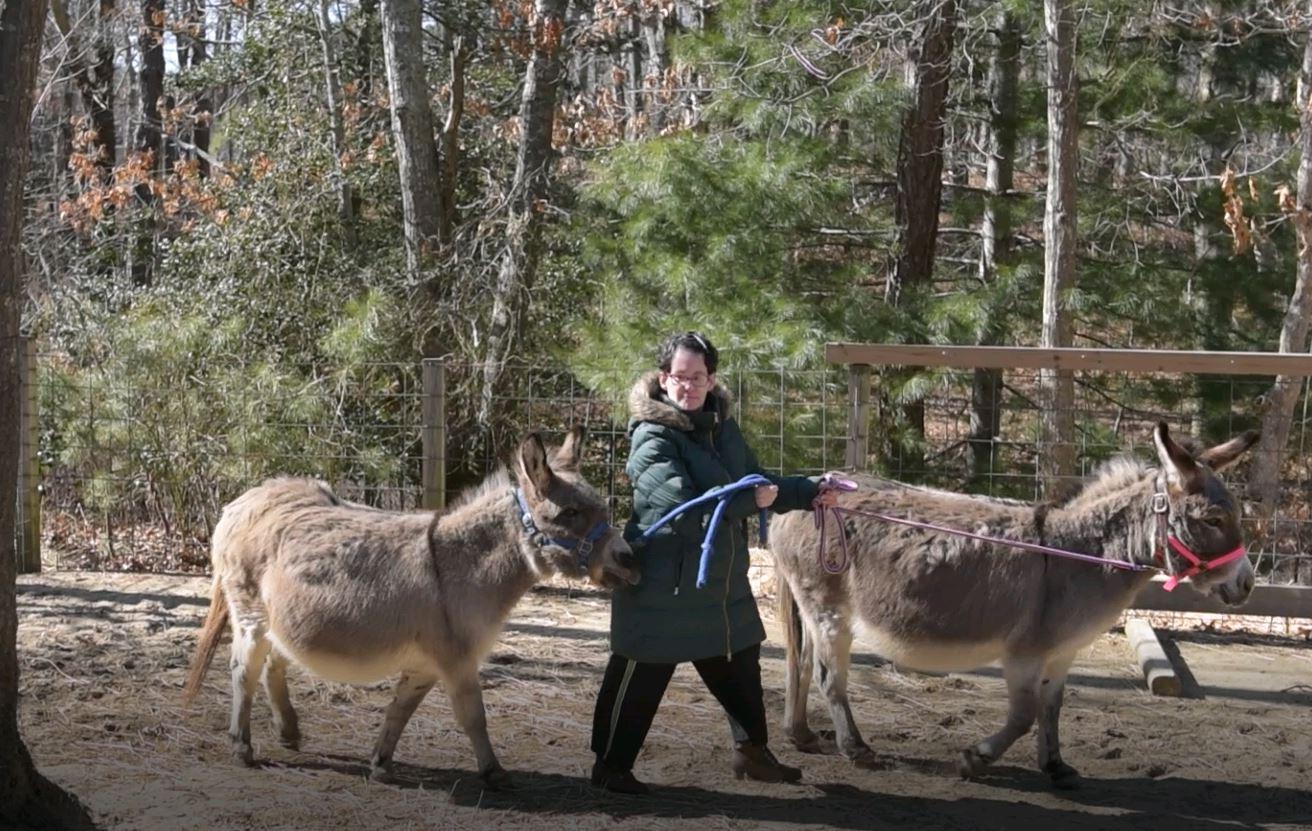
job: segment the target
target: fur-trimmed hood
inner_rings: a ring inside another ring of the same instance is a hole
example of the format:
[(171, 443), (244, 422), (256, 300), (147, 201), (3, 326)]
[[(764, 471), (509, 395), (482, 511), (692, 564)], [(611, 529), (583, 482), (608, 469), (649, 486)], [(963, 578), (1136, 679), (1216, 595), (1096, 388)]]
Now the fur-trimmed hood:
[[(685, 412), (669, 401), (660, 385), (658, 371), (651, 371), (643, 375), (632, 388), (628, 400), (630, 416), (634, 422), (651, 422), (687, 432), (694, 429), (693, 422)], [(714, 412), (717, 424), (728, 417), (732, 403), (732, 395), (718, 383), (709, 391), (703, 411)]]

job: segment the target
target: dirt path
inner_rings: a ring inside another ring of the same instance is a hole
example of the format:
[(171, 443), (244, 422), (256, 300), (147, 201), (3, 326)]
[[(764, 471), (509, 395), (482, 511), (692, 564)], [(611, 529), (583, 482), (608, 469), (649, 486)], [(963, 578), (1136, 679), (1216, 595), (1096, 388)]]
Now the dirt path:
[[(607, 603), (602, 595), (547, 587), (524, 598), (483, 675), (493, 742), (518, 786), (509, 792), (484, 792), (472, 774), (473, 754), (439, 691), (423, 703), (397, 748), (401, 785), (379, 785), (367, 781), (367, 759), (389, 690), (329, 685), (295, 672), (291, 689), (306, 740), (300, 754), (284, 750), (274, 740), (266, 701), (257, 696), (253, 725), (260, 769), (242, 769), (230, 763), (226, 731), (228, 700), (225, 646), (195, 707), (181, 708), (178, 694), (208, 600), (206, 579), (78, 572), (19, 578), (21, 729), (43, 772), (81, 796), (106, 829), (696, 828), (971, 829), (985, 828), (1152, 829), (1312, 828), (1312, 646), (1306, 639), (1183, 632), (1173, 639), (1194, 675), (1201, 699), (1157, 700), (1144, 691), (1121, 635), (1107, 635), (1076, 663), (1063, 715), (1064, 757), (1086, 776), (1085, 788), (1072, 794), (1053, 794), (1032, 768), (1033, 741), (1025, 738), (982, 782), (961, 782), (952, 768), (956, 752), (997, 727), (1006, 709), (998, 670), (940, 677), (901, 673), (868, 655), (855, 655), (851, 700), (868, 742), (892, 764), (887, 771), (859, 771), (838, 756), (803, 756), (776, 739), (780, 757), (805, 769), (804, 785), (771, 786), (732, 779), (725, 719), (690, 667), (680, 667), (638, 764), (638, 775), (659, 789), (647, 799), (597, 794), (586, 783), (591, 708), (606, 655)], [(776, 734), (782, 714), (782, 649), (772, 620), (765, 652), (767, 703)], [(829, 724), (817, 695), (812, 696), (813, 723)]]

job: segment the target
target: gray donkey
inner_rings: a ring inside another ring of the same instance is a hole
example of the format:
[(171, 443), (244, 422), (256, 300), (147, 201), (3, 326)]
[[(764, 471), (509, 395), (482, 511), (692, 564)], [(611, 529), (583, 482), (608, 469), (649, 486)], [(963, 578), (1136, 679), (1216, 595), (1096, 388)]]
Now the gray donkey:
[(400, 673), (400, 678), (372, 754), (373, 777), (389, 779), (395, 743), (417, 706), (438, 680), (443, 682), (459, 724), (473, 744), (481, 777), (491, 786), (508, 780), (490, 744), (478, 673), (513, 606), (541, 577), (558, 572), (609, 587), (638, 582), (632, 551), (608, 521), (606, 503), (578, 473), (584, 432), (576, 427), (550, 462), (537, 434), (527, 436), (513, 456), (517, 489), (503, 468), (443, 514), (385, 512), (338, 499), (324, 484), (304, 479), (276, 478), (246, 492), (224, 508), (212, 540), (213, 587), (211, 604), (184, 692), (188, 700), (194, 697), (215, 654), (226, 622), (233, 623), (231, 737), (238, 760), (253, 765), (250, 731), (251, 701), (261, 670), (283, 745), (296, 749), (301, 736), (286, 684), (286, 666), (292, 660), (327, 680), (366, 684)]
[[(771, 527), (771, 545), (780, 574), (779, 609), (787, 646), (786, 727), (793, 742), (803, 751), (819, 752), (819, 741), (808, 725), (806, 701), (814, 670), (827, 701), (841, 752), (858, 765), (875, 767), (878, 762), (854, 723), (846, 688), (854, 624), (859, 622), (877, 653), (901, 666), (932, 671), (964, 671), (1000, 660), (1009, 696), (1009, 713), (1002, 729), (960, 753), (958, 768), (963, 778), (978, 775), (1038, 721), (1038, 765), (1058, 788), (1077, 787), (1080, 777), (1059, 755), (1058, 723), (1066, 675), (1076, 653), (1109, 629), (1151, 578), (1151, 572), (1120, 570), (849, 514), (839, 530), (831, 517), (828, 545), (837, 545), (836, 534), (845, 533), (853, 561), (843, 574), (829, 574), (818, 560), (819, 533), (809, 515), (798, 512), (780, 516)], [(1194, 456), (1173, 441), (1163, 423), (1153, 433), (1160, 469), (1123, 457), (1104, 465), (1079, 492), (1063, 504), (1045, 506), (936, 491), (869, 476), (858, 477), (859, 491), (842, 495), (839, 505), (986, 535), (1094, 554), (1108, 560), (1157, 566), (1234, 606), (1244, 602), (1253, 588), (1253, 569), (1242, 552), (1239, 508), (1215, 473), (1235, 462), (1259, 437), (1253, 431)], [(1190, 550), (1204, 565), (1191, 569), (1177, 546)]]

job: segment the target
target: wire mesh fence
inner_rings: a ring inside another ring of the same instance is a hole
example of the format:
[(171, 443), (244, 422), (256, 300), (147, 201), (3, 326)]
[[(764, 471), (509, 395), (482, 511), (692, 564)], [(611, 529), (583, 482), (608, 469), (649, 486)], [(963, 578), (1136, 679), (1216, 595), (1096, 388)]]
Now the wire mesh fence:
[[(223, 504), (269, 476), (283, 474), (319, 476), (347, 499), (391, 510), (417, 509), (424, 502), (424, 374), (419, 364), (379, 363), (334, 370), (313, 367), (248, 368), (238, 377), (174, 377), (152, 371), (129, 383), (122, 374), (57, 355), (42, 355), (34, 364), (43, 559), (67, 567), (199, 572), (208, 566), (208, 535)], [(880, 368), (873, 373), (869, 411), (854, 407), (846, 366), (817, 369), (722, 370), (719, 378), (764, 470), (809, 475), (845, 466), (854, 411), (869, 422), (868, 468), (904, 481), (1013, 498), (1038, 499), (1043, 456), (1053, 450), (1043, 434), (1038, 372), (1007, 369), (989, 380), (973, 370)], [(641, 368), (626, 376), (589, 376), (589, 385), (564, 366), (510, 365), (502, 374), (488, 420), (479, 421), (476, 404), (484, 367), (447, 361), (441, 393), (443, 485), (450, 497), (488, 475), (530, 429), (555, 443), (575, 424), (590, 430), (583, 472), (607, 499), (615, 522), (627, 520), (631, 507), (627, 477), (627, 395)], [(1077, 479), (1117, 453), (1131, 452), (1153, 460), (1151, 425), (1166, 420), (1177, 434), (1210, 444), (1258, 424), (1269, 378), (1085, 372), (1077, 374), (1072, 411)], [(1307, 390), (1305, 385), (1281, 462), (1282, 499), (1269, 526), (1248, 528), (1257, 569), (1266, 581), (1312, 583)], [(1225, 475), (1238, 497), (1246, 495), (1246, 465)]]

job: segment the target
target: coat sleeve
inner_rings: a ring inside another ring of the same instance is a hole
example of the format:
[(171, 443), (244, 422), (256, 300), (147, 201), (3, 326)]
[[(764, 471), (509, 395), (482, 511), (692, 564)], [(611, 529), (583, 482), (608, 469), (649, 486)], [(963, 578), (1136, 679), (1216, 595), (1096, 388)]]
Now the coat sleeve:
[[(626, 467), (634, 491), (634, 514), (649, 520), (648, 526), (679, 505), (701, 495), (696, 489), (689, 471), (674, 442), (656, 430), (643, 436), (633, 449)], [(701, 507), (691, 509), (672, 521), (675, 523), (700, 522)]]
[[(737, 433), (737, 440), (742, 442), (745, 452), (747, 472), (762, 475), (779, 488), (778, 496), (769, 510), (779, 513), (808, 508), (819, 492), (818, 480), (802, 476), (779, 476), (763, 471), (756, 456), (735, 422), (726, 422), (726, 428), (730, 425)], [(747, 489), (733, 497), (726, 509), (726, 517), (734, 519), (749, 518), (757, 513), (753, 489)]]

